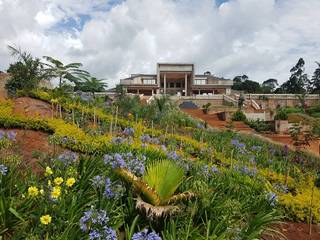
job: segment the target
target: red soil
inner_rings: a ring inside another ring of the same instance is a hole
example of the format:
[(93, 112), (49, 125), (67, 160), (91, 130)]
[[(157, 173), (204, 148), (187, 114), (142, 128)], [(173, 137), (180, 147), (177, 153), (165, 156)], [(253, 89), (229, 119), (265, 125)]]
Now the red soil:
[[(312, 227), (312, 233), (313, 234), (309, 235), (309, 226), (308, 224), (287, 222), (280, 225), (278, 229), (281, 233), (285, 235), (285, 237), (289, 240), (319, 240), (320, 238), (320, 226), (314, 225)], [(282, 240), (286, 238), (281, 237), (268, 237), (266, 236), (261, 239), (266, 240)]]
[[(37, 165), (39, 159), (37, 158), (35, 153), (52, 153), (53, 151), (53, 146), (48, 143), (48, 135), (49, 134), (38, 131), (29, 130), (13, 129), (11, 129), (9, 130), (17, 133), (16, 138), (16, 145), (15, 147), (16, 153), (22, 156), (22, 159), (25, 164), (31, 166), (34, 172), (38, 172), (40, 168), (39, 169), (38, 163)], [(0, 129), (6, 131), (10, 131), (8, 130), (2, 129)]]
[(51, 113), (51, 108), (50, 104), (47, 103), (40, 100), (35, 99), (27, 97), (21, 97), (14, 100), (14, 106), (13, 113), (16, 114), (27, 116), (31, 116), (33, 117), (38, 116), (43, 118), (46, 117), (51, 117), (52, 111)]

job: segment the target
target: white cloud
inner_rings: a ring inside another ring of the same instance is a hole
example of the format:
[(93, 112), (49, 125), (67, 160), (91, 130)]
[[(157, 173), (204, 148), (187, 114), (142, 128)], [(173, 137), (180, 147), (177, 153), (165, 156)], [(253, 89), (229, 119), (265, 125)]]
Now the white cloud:
[[(110, 86), (117, 82), (120, 78), (136, 72), (155, 72), (156, 62), (194, 62), (199, 73), (209, 70), (214, 73), (231, 78), (239, 74), (247, 74), (251, 79), (262, 81), (270, 77), (277, 78), (282, 82), (288, 78), (290, 69), (301, 56), (306, 60), (308, 74), (312, 74), (315, 66), (314, 61), (320, 60), (318, 55), (320, 48), (320, 20), (318, 16), (320, 1), (316, 0), (303, 1), (299, 0), (231, 0), (218, 6), (210, 0), (178, 0), (127, 0), (111, 7), (107, 0), (42, 0), (0, 0), (0, 69), (6, 69), (11, 59), (5, 45), (16, 44), (37, 56), (48, 55), (59, 58), (66, 62), (83, 62), (85, 67), (98, 77), (109, 79)], [(80, 24), (82, 15), (90, 15), (82, 29), (77, 29), (66, 22), (72, 18)], [(65, 27), (56, 28), (57, 24)]]

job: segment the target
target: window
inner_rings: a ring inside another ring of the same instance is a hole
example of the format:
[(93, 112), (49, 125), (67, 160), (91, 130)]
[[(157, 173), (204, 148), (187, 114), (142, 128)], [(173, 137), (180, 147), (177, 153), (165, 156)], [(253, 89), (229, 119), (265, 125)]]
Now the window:
[(179, 82), (176, 83), (176, 88), (181, 88), (181, 83)]
[(174, 88), (174, 83), (172, 81), (169, 86), (170, 88)]
[(206, 84), (206, 80), (204, 79), (200, 79), (198, 80), (194, 80), (194, 84), (197, 85), (205, 85)]
[(148, 84), (146, 85), (155, 84), (155, 79), (143, 79), (143, 84)]

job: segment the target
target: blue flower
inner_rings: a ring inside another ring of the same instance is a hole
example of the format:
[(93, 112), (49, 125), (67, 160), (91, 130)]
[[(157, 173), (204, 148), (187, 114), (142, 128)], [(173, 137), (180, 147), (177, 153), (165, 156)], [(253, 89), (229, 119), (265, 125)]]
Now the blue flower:
[(269, 202), (271, 206), (275, 206), (278, 200), (277, 196), (274, 192), (270, 192), (266, 195), (268, 202)]
[(17, 133), (13, 131), (9, 131), (8, 133), (7, 131), (7, 136), (9, 140), (14, 141), (16, 140), (16, 137)]
[(115, 230), (112, 229), (112, 228), (105, 226), (104, 229), (104, 239), (107, 240), (116, 240), (117, 238)]
[(123, 132), (125, 135), (129, 136), (133, 136), (135, 131), (134, 130), (134, 129), (130, 127), (126, 127)]
[(4, 176), (7, 175), (8, 169), (5, 165), (1, 164), (0, 165), (0, 174)]
[(239, 140), (237, 139), (232, 139), (231, 142), (232, 145), (237, 146), (238, 146), (239, 142)]
[(121, 137), (114, 137), (113, 139), (112, 137), (112, 141), (111, 139), (112, 143), (117, 144), (122, 144), (127, 140)]
[(100, 239), (101, 235), (99, 231), (95, 230), (91, 230), (93, 231), (90, 231), (89, 235), (89, 239), (92, 240), (96, 239)]
[(0, 140), (5, 137), (5, 132), (2, 130), (0, 130)]
[(129, 159), (127, 166), (128, 170), (133, 173), (137, 175), (143, 175), (145, 171), (145, 169), (144, 162), (138, 159), (138, 158), (134, 158), (130, 160)]
[(110, 178), (106, 178), (105, 183), (105, 189), (104, 196), (110, 199), (111, 197), (112, 199), (115, 195), (115, 194), (111, 189), (111, 182)]
[(78, 157), (77, 153), (70, 151), (67, 151), (63, 152), (63, 153), (59, 155), (57, 160), (62, 163), (66, 166), (70, 166), (71, 165), (77, 161)]
[(167, 158), (170, 159), (175, 160), (179, 159), (179, 158), (178, 154), (174, 151), (169, 152), (167, 154)]
[(251, 149), (253, 151), (261, 151), (262, 147), (260, 146), (252, 146)]
[(104, 182), (104, 180), (102, 176), (98, 175), (92, 178), (92, 185), (96, 188), (98, 188), (102, 186)]
[(117, 153), (115, 154), (114, 155), (114, 160), (111, 164), (113, 169), (118, 168), (125, 168), (126, 166), (126, 164), (122, 156), (120, 155), (122, 154)]
[(133, 235), (131, 240), (161, 240), (161, 238), (158, 234), (153, 231), (148, 234), (148, 229), (144, 229), (143, 231), (136, 233)]

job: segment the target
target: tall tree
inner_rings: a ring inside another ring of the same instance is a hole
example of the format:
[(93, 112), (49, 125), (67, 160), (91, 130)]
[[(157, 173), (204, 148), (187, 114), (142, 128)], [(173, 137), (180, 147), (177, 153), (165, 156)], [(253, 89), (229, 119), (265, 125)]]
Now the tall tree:
[(295, 66), (290, 70), (291, 74), (289, 80), (281, 85), (280, 90), (281, 92), (286, 93), (301, 94), (306, 92), (306, 91), (305, 87), (308, 82), (308, 79), (307, 74), (304, 73), (305, 69), (304, 67), (305, 63), (303, 59), (304, 58), (300, 58)]
[(261, 88), (259, 83), (248, 79), (250, 78), (246, 75), (238, 75), (240, 76), (236, 76), (233, 80), (234, 83), (232, 87), (233, 90), (243, 91), (246, 93), (259, 93), (261, 92)]
[(98, 79), (94, 77), (84, 77), (85, 82), (81, 82), (77, 84), (76, 83), (75, 90), (79, 90), (85, 92), (90, 92), (94, 95), (95, 92), (103, 92), (107, 86), (107, 84), (103, 81), (106, 79)]
[(11, 75), (5, 87), (10, 95), (14, 95), (17, 90), (30, 90), (37, 87), (39, 83), (42, 79), (46, 78), (46, 74), (43, 70), (43, 67), (40, 61), (40, 59), (32, 57), (33, 56), (29, 53), (21, 51), (22, 50), (11, 46), (7, 46), (11, 52), (11, 55), (16, 57), (17, 61), (9, 66), (7, 72)]
[(278, 85), (278, 81), (275, 79), (271, 79), (273, 78), (266, 80), (262, 83), (262, 92), (265, 93), (272, 93)]
[(59, 88), (61, 88), (63, 81), (67, 80), (76, 84), (80, 83), (84, 77), (88, 77), (89, 73), (86, 71), (80, 69), (81, 66), (82, 68), (82, 63), (70, 63), (66, 65), (65, 65), (60, 61), (49, 56), (45, 56), (43, 57), (48, 63), (43, 64), (48, 68), (45, 69), (48, 75), (52, 78), (58, 78), (59, 80)]
[(314, 73), (311, 79), (310, 84), (309, 91), (312, 93), (320, 94), (320, 63), (318, 62), (315, 63), (318, 65), (318, 66), (314, 72)]

